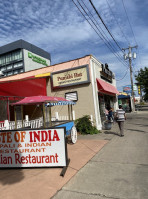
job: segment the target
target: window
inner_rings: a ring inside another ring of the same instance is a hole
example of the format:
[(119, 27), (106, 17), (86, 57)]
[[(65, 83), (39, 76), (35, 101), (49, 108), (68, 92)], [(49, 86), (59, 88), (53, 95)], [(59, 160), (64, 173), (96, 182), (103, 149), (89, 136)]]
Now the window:
[(23, 66), (23, 62), (18, 62), (20, 63), (15, 63), (14, 66), (14, 68), (17, 68)]
[(21, 68), (20, 73), (24, 72), (23, 68), (22, 70)]
[(12, 71), (10, 72), (7, 73), (8, 76), (13, 75), (13, 72)]
[(12, 59), (11, 54), (7, 54), (9, 55), (6, 55), (6, 63), (9, 63)]
[(0, 65), (6, 64), (5, 63), (5, 56), (1, 56), (0, 59)]
[(15, 69), (14, 74), (18, 74), (18, 72), (20, 71), (16, 70)]
[(6, 67), (2, 67), (1, 70), (1, 71), (5, 71), (6, 69)]
[(65, 96), (66, 100), (74, 101), (78, 101), (78, 95), (77, 91), (72, 92), (66, 93), (65, 92)]
[(8, 70), (12, 69), (12, 65), (8, 65), (7, 67), (7, 71)]
[(12, 60), (17, 60), (22, 59), (22, 51), (20, 50), (18, 51), (16, 51), (12, 53)]
[(21, 67), (23, 64), (24, 63), (20, 62), (18, 63), (18, 67)]

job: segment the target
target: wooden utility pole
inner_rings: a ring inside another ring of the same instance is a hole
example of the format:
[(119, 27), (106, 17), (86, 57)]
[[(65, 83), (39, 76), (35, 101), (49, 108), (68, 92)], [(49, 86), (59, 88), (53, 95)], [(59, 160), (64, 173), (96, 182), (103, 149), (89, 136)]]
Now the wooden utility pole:
[(126, 56), (129, 60), (130, 75), (131, 83), (131, 88), (132, 92), (131, 93), (133, 105), (133, 111), (135, 111), (135, 106), (134, 95), (133, 80), (133, 76), (132, 71), (133, 73), (132, 66), (132, 57), (133, 59), (132, 54), (132, 50), (133, 48), (137, 48), (138, 46), (137, 45), (132, 47), (130, 45), (128, 48), (124, 48), (121, 50), (125, 50), (123, 51), (128, 50), (128, 56)]

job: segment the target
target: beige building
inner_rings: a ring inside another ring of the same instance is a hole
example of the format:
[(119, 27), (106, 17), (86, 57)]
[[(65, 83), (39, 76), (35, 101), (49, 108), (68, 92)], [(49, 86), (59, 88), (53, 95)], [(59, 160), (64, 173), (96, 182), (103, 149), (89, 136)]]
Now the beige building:
[[(19, 90), (20, 89), (15, 89), (13, 96), (27, 96), (44, 95), (51, 96), (64, 97), (70, 100), (76, 101), (76, 105), (73, 106), (73, 114), (75, 119), (79, 118), (85, 115), (90, 115), (92, 122), (96, 125), (97, 129), (102, 129), (103, 122), (105, 119), (105, 107), (109, 105), (115, 110), (117, 109), (117, 96), (118, 92), (116, 88), (116, 83), (115, 76), (109, 68), (107, 64), (103, 65), (92, 55), (88, 55), (88, 56), (58, 64), (49, 66), (20, 74), (0, 79), (0, 96), (5, 94), (1, 91), (1, 85), (6, 83), (7, 84), (11, 84), (11, 91), (13, 90), (13, 86), (14, 82), (20, 86), (23, 81), (21, 91), (24, 89), (23, 95)], [(57, 115), (64, 116), (67, 112), (67, 107), (52, 107), (52, 114), (55, 118)], [(32, 85), (27, 87), (28, 89), (24, 85), (30, 81)], [(43, 86), (43, 81), (46, 81), (45, 86)], [(38, 83), (33, 83), (33, 81), (38, 81)], [(7, 95), (7, 91), (6, 90), (5, 95)], [(31, 88), (31, 93), (29, 92)]]

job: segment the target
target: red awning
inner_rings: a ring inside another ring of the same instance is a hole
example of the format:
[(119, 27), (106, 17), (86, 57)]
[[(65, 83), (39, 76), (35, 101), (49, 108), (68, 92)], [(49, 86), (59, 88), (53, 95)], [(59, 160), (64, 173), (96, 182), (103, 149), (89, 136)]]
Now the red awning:
[(23, 79), (18, 81), (6, 82), (0, 82), (0, 96), (19, 96), (24, 97), (33, 96), (42, 95), (46, 95), (46, 78), (36, 78), (32, 79)]
[(98, 91), (102, 93), (112, 95), (119, 94), (119, 93), (115, 86), (112, 85), (102, 80), (97, 78), (96, 80), (97, 80)]
[(11, 104), (12, 105), (21, 105), (25, 104), (23, 105), (27, 104), (25, 105), (30, 104), (40, 104), (46, 102), (44, 103), (49, 102), (56, 102), (63, 101), (67, 101), (65, 98), (61, 97), (46, 96), (32, 96), (30, 97), (26, 97), (18, 102)]

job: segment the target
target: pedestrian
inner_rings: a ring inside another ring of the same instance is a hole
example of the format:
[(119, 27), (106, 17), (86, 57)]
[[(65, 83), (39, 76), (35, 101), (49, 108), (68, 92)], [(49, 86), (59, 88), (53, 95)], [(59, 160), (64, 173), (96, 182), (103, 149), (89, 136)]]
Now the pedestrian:
[(113, 112), (112, 107), (109, 107), (108, 114), (108, 120), (112, 122), (113, 122)]
[(125, 111), (123, 110), (122, 105), (119, 105), (119, 109), (116, 110), (115, 117), (119, 127), (120, 132), (120, 136), (123, 137), (124, 135), (124, 122), (126, 119)]
[(114, 121), (113, 120), (113, 111), (111, 106), (109, 105), (108, 104), (106, 110), (107, 108), (108, 112), (107, 117), (110, 122)]

